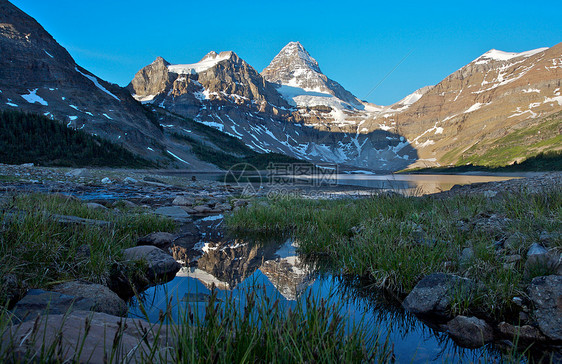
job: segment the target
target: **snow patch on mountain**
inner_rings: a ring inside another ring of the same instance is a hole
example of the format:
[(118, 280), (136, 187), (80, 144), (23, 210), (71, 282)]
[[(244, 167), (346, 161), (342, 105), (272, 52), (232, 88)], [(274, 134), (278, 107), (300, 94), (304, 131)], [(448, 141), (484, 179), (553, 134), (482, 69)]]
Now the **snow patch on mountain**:
[(21, 97), (31, 104), (36, 103), (40, 104), (44, 106), (48, 106), (48, 102), (38, 95), (37, 94), (38, 89), (33, 89), (35, 90), (28, 90), (29, 94), (25, 95), (21, 95)]
[(99, 81), (95, 76), (91, 76), (86, 74), (82, 72), (76, 67), (75, 66), (75, 70), (82, 75), (93, 82), (96, 87), (97, 87), (102, 91), (115, 99), (119, 101), (121, 101), (119, 98), (112, 93), (99, 83)]

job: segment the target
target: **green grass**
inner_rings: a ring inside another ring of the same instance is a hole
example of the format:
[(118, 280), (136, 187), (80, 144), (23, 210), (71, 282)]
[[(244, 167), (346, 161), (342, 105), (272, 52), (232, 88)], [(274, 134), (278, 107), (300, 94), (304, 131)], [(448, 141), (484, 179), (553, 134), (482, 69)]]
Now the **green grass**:
[[(110, 363), (128, 362), (124, 355), (139, 359), (141, 363), (167, 362), (180, 363), (352, 363), (371, 362), (384, 363), (392, 361), (392, 348), (388, 340), (380, 336), (380, 331), (372, 327), (367, 329), (362, 321), (349, 328), (341, 305), (329, 304), (324, 299), (317, 299), (311, 296), (301, 298), (292, 309), (281, 302), (256, 293), (265, 287), (255, 286), (241, 294), (246, 297), (227, 296), (222, 302), (217, 299), (217, 292), (214, 288), (202, 314), (197, 310), (192, 311), (189, 303), (176, 321), (171, 321), (171, 307), (160, 314), (161, 321), (154, 324), (144, 333), (151, 332), (131, 351), (126, 351), (122, 343), (123, 331), (117, 331), (110, 347), (106, 347), (104, 360)], [(84, 345), (89, 331), (87, 322), (82, 337), (75, 338), (77, 350), (75, 356), (70, 358), (64, 357), (65, 348), (62, 340), (47, 341), (42, 334), (43, 323), (37, 321), (26, 342), (26, 348), (35, 347), (41, 350), (27, 350), (18, 357), (15, 348), (19, 348), (19, 339), (4, 334), (8, 328), (8, 313), (0, 311), (0, 332), (4, 340), (0, 348), (0, 358), (17, 362), (81, 362), (88, 356), (92, 348)], [(64, 332), (53, 330), (49, 338), (64, 337)], [(244, 306), (239, 303), (240, 298), (244, 299)]]
[[(170, 220), (151, 214), (146, 214), (139, 210), (126, 210), (122, 208), (120, 213), (110, 210), (98, 210), (88, 209), (84, 203), (61, 196), (52, 195), (30, 194), (32, 195), (17, 195), (0, 208), (0, 271), (2, 275), (13, 274), (22, 282), (33, 288), (45, 288), (57, 282), (76, 279), (83, 279), (96, 283), (105, 284), (112, 264), (120, 259), (122, 249), (134, 246), (138, 237), (156, 231), (173, 231), (176, 225)], [(103, 227), (92, 225), (66, 225), (58, 223), (53, 219), (52, 214), (77, 216), (84, 218), (108, 221), (112, 223), (111, 227)], [(80, 247), (86, 245), (90, 248), (90, 257), (84, 257), (77, 255)]]
[[(557, 165), (556, 170), (560, 170), (560, 152), (562, 144), (562, 112), (558, 112), (550, 115), (539, 120), (533, 125), (516, 130), (512, 130), (505, 136), (491, 140), (485, 140), (475, 144), (470, 148), (461, 154), (462, 148), (460, 147), (446, 153), (442, 158), (443, 162), (460, 166), (471, 164), (475, 166), (496, 167), (508, 166), (517, 160), (529, 160), (536, 165), (530, 164), (526, 166), (532, 170), (552, 170), (552, 167)], [(558, 159), (555, 164), (542, 166), (531, 159), (543, 153), (555, 152), (558, 151)]]
[[(483, 310), (499, 317), (507, 315), (514, 309), (512, 297), (524, 295), (524, 288), (533, 276), (525, 276), (522, 262), (512, 266), (504, 265), (505, 256), (515, 254), (525, 255), (527, 248), (537, 240), (541, 231), (557, 232), (562, 230), (562, 192), (558, 189), (542, 195), (527, 194), (524, 190), (503, 200), (472, 196), (438, 199), (430, 197), (415, 198), (382, 195), (360, 200), (317, 201), (296, 199), (281, 199), (262, 204), (256, 203), (227, 217), (227, 225), (235, 231), (245, 231), (292, 234), (299, 243), (300, 252), (311, 258), (328, 260), (334, 274), (359, 276), (375, 287), (392, 291), (403, 297), (410, 292), (420, 279), (433, 272), (446, 272), (455, 273), (481, 282), (488, 288), (471, 304), (459, 302), (453, 309), (457, 313), (466, 313), (472, 309)], [(499, 229), (476, 228), (477, 222), (485, 220), (492, 213), (509, 218)], [(519, 245), (515, 244), (496, 254), (495, 242), (504, 240), (518, 233), (524, 236)], [(458, 257), (466, 246), (474, 249), (474, 259), (467, 264), (461, 264)], [(562, 248), (562, 242), (559, 236), (552, 246)], [(460, 228), (459, 221), (469, 228)]]

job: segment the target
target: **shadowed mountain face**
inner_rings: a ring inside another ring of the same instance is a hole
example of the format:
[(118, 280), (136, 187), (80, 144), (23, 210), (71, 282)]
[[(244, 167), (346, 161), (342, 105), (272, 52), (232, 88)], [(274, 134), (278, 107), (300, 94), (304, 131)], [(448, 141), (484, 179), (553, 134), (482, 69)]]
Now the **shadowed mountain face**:
[(146, 155), (147, 147), (160, 145), (162, 135), (157, 127), (145, 116), (143, 108), (122, 88), (104, 81), (77, 65), (68, 52), (61, 46), (32, 18), (5, 0), (0, 0), (0, 108), (36, 112), (55, 118), (77, 129), (83, 129), (88, 132), (119, 143), (140, 154)]

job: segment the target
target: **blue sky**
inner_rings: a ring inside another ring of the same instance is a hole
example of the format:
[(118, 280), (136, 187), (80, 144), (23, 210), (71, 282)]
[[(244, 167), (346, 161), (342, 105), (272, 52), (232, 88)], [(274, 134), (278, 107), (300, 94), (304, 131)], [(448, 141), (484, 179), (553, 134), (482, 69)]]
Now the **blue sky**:
[[(287, 42), (298, 40), (317, 59), (323, 72), (360, 98), (381, 105), (392, 104), (420, 87), (436, 83), (491, 48), (517, 52), (543, 47), (550, 47), (562, 41), (562, 2), (495, 1), (445, 2), (402, 1), (398, 2), (348, 1), (289, 1), (277, 2), (243, 1), (207, 1), (101, 0), (93, 1), (59, 0), (12, 0), (14, 4), (38, 20), (71, 54), (79, 64), (110, 82), (126, 85), (138, 70), (160, 55), (172, 63), (194, 63), (210, 51), (233, 50), (260, 72)], [(407, 54), (405, 61), (373, 91), (369, 93)]]

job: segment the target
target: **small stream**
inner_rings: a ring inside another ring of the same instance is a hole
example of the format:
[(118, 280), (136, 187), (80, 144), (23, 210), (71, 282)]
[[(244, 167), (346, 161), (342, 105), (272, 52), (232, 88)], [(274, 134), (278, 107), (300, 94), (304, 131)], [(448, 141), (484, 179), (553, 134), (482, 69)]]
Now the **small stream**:
[[(175, 258), (186, 265), (173, 280), (166, 284), (153, 287), (144, 292), (140, 298), (150, 321), (157, 322), (161, 311), (165, 311), (170, 301), (173, 320), (177, 320), (190, 304), (191, 312), (198, 312), (203, 317), (212, 286), (218, 290), (217, 298), (224, 299), (232, 294), (235, 300), (243, 307), (247, 290), (253, 290), (259, 295), (266, 295), (274, 300), (279, 299), (281, 304), (288, 308), (299, 304), (299, 298), (312, 294), (316, 299), (323, 298), (329, 302), (339, 304), (347, 319), (348, 327), (363, 320), (366, 328), (384, 340), (388, 337), (393, 346), (394, 354), (398, 362), (424, 363), (429, 362), (477, 362), (483, 359), (499, 359), (499, 352), (492, 343), (479, 349), (465, 349), (458, 346), (445, 334), (432, 329), (404, 310), (395, 298), (387, 297), (377, 290), (370, 290), (320, 270), (302, 261), (297, 252), (297, 243), (291, 239), (266, 239), (262, 241), (253, 241), (236, 238), (226, 238), (219, 233), (222, 220), (219, 216), (211, 216), (197, 222), (198, 226), (207, 229), (204, 239), (193, 245), (190, 253), (187, 249), (174, 251)], [(147, 318), (141, 311), (137, 299), (132, 299), (129, 316)]]

